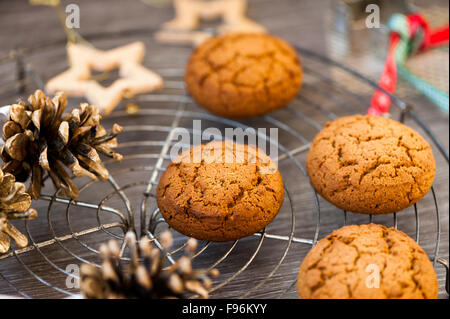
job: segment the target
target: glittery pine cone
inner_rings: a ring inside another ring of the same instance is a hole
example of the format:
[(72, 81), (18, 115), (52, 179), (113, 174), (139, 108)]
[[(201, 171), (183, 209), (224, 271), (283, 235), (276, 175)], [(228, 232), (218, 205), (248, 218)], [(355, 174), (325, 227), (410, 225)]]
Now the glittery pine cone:
[(3, 127), (3, 139), (5, 143), (0, 150), (0, 155), (4, 163), (2, 168), (4, 172), (12, 173), (18, 181), (24, 182), (31, 174), (31, 182), (28, 191), (34, 200), (39, 198), (42, 185), (44, 172), (48, 173), (56, 188), (60, 190), (61, 195), (75, 198), (79, 195), (79, 190), (66, 170), (64, 166), (70, 169), (75, 177), (87, 176), (91, 178), (104, 180), (108, 178), (109, 174), (107, 170), (102, 164), (99, 153), (121, 161), (122, 156), (112, 150), (117, 144), (116, 136), (122, 131), (121, 127), (115, 123), (110, 134), (100, 125), (101, 117), (96, 106), (85, 104), (81, 104), (70, 113), (62, 116), (67, 104), (67, 99), (64, 93), (59, 92), (51, 99), (38, 90), (28, 98), (28, 103), (23, 101), (10, 106), (10, 119)]
[(100, 269), (90, 264), (81, 264), (81, 293), (85, 298), (94, 299), (151, 299), (174, 298), (185, 298), (187, 293), (194, 293), (203, 298), (208, 298), (208, 291), (212, 285), (210, 277), (216, 277), (218, 273), (217, 269), (209, 270), (196, 270), (192, 268), (191, 259), (197, 247), (197, 241), (192, 238), (188, 240), (185, 250), (185, 255), (172, 265), (165, 268), (167, 250), (172, 244), (171, 232), (167, 231), (162, 233), (160, 241), (164, 250), (153, 247), (151, 241), (146, 236), (137, 242), (134, 233), (128, 232), (125, 239), (131, 255), (130, 262), (127, 266), (123, 265), (120, 259), (120, 248), (117, 241), (112, 240), (100, 247), (100, 252), (103, 262)]

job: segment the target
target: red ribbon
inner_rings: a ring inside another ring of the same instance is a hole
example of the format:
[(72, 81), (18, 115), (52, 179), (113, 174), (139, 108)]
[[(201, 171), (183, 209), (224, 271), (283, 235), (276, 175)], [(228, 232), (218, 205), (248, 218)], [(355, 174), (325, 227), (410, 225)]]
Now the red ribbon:
[[(416, 36), (419, 31), (423, 32), (423, 38), (418, 51), (424, 51), (449, 42), (449, 25), (447, 25), (431, 30), (426, 20), (419, 14), (412, 14), (407, 16), (407, 19), (410, 33), (407, 38), (411, 41)], [(395, 57), (395, 50), (401, 39), (400, 34), (391, 31), (388, 52), (383, 71), (378, 83), (379, 87), (392, 94), (395, 91), (397, 79), (397, 71)], [(378, 88), (371, 99), (371, 105), (368, 110), (368, 115), (382, 115), (388, 113), (391, 104), (391, 100), (390, 96)]]

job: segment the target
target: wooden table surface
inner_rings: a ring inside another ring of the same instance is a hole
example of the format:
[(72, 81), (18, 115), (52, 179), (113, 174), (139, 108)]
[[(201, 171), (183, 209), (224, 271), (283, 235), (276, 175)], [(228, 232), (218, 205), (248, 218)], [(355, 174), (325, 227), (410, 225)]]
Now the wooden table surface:
[[(202, 128), (217, 127), (222, 131), (231, 124), (210, 116), (192, 103), (163, 100), (167, 95), (184, 97), (181, 79), (183, 68), (192, 49), (188, 46), (160, 44), (151, 35), (162, 23), (173, 18), (173, 10), (167, 7), (157, 8), (138, 1), (102, 0), (97, 1), (81, 0), (69, 2), (78, 4), (81, 11), (81, 34), (98, 48), (107, 49), (138, 40), (144, 42), (148, 50), (143, 64), (162, 73), (167, 84), (165, 90), (134, 100), (141, 108), (139, 115), (130, 115), (123, 112), (125, 102), (121, 103), (114, 114), (103, 121), (108, 128), (116, 121), (126, 128), (120, 139), (120, 151), (128, 157), (122, 164), (107, 164), (116, 181), (124, 190), (132, 205), (136, 223), (140, 225), (139, 212), (143, 189), (154, 171), (165, 140), (172, 126), (192, 127), (193, 119), (202, 118)], [(311, 246), (308, 242), (312, 240), (317, 230), (319, 239), (344, 224), (343, 213), (320, 198), (320, 229), (316, 229), (317, 210), (313, 194), (302, 169), (306, 152), (299, 152), (291, 158), (280, 160), (279, 166), (289, 194), (278, 217), (267, 229), (267, 233), (278, 236), (251, 236), (241, 240), (234, 246), (230, 243), (209, 245), (195, 260), (196, 267), (207, 267), (220, 260), (217, 266), (222, 275), (214, 282), (216, 286), (229, 282), (212, 293), (213, 298), (238, 297), (248, 293), (250, 298), (296, 298), (294, 283), (299, 265)], [(70, 267), (84, 261), (99, 262), (96, 252), (99, 244), (114, 235), (121, 236), (121, 228), (110, 228), (111, 233), (94, 228), (111, 223), (120, 223), (117, 216), (87, 208), (69, 206), (63, 203), (51, 203), (43, 199), (32, 204), (38, 209), (39, 218), (27, 224), (16, 223), (31, 239), (29, 248), (0, 256), (0, 294), (21, 294), (35, 298), (59, 298), (78, 291), (71, 287), (65, 271), (72, 272)], [(67, 68), (64, 43), (65, 36), (53, 8), (29, 5), (27, 1), (0, 1), (0, 105), (5, 105), (25, 97), (43, 82)], [(308, 55), (305, 50), (302, 60), (305, 67), (305, 84), (299, 99), (286, 109), (265, 117), (241, 122), (252, 127), (279, 127), (279, 142), (288, 150), (305, 147), (322, 125), (335, 116), (365, 111), (373, 89), (359, 80), (354, 80), (369, 93), (356, 98), (348, 92), (358, 88), (335, 80), (335, 68)], [(294, 44), (326, 56), (331, 52), (325, 13), (330, 9), (330, 1), (268, 0), (249, 0), (249, 16), (267, 27), (269, 31), (284, 38)], [(437, 168), (435, 186), (440, 218), (438, 223), (432, 194), (428, 194), (418, 205), (420, 244), (432, 258), (436, 245), (437, 227), (440, 226), (440, 243), (438, 256), (448, 260), (449, 208), (449, 178), (448, 163), (434, 146)], [(449, 147), (448, 118), (421, 95), (411, 90), (404, 100), (412, 105), (417, 115), (429, 126), (448, 152)], [(79, 185), (88, 185), (79, 197), (80, 201), (114, 207), (125, 213), (124, 204), (109, 182), (90, 185), (87, 180), (76, 180)], [(25, 92), (19, 94), (15, 87), (15, 59), (2, 59), (12, 51), (35, 47), (32, 52), (26, 52), (23, 60), (28, 69)], [(398, 213), (398, 228), (414, 237), (416, 228), (414, 208)], [(440, 298), (449, 298), (445, 290), (445, 268), (437, 263), (435, 267), (439, 280)], [(369, 216), (349, 214), (347, 223), (369, 223)], [(376, 216), (372, 221), (392, 226), (394, 222), (392, 216)], [(381, 70), (369, 75), (367, 65), (359, 65), (358, 71), (375, 80)], [(48, 182), (42, 193), (52, 196), (54, 191)], [(148, 213), (156, 209), (154, 198), (150, 197)], [(182, 235), (176, 235), (175, 245), (180, 245), (185, 239)], [(424, 134), (410, 118), (405, 122)], [(289, 243), (286, 239), (291, 235), (300, 240)], [(71, 106), (82, 100), (70, 99)], [(165, 157), (161, 170), (169, 163)], [(399, 116), (394, 107), (393, 116)]]

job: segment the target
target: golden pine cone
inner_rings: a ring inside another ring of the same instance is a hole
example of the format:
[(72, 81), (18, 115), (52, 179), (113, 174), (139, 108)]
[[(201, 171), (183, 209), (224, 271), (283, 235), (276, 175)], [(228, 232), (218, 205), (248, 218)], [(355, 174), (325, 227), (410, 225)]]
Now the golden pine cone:
[(0, 168), (0, 254), (7, 252), (10, 247), (10, 236), (14, 240), (19, 248), (25, 247), (28, 243), (27, 237), (11, 224), (9, 220), (16, 219), (20, 219), (31, 220), (37, 217), (37, 213), (34, 209), (30, 209), (31, 201), (31, 197), (26, 191), (25, 185), (19, 182), (16, 182), (15, 178), (12, 174), (4, 173)]
[(24, 182), (31, 174), (31, 182), (28, 191), (34, 200), (39, 198), (44, 170), (48, 173), (56, 188), (60, 190), (61, 194), (75, 199), (78, 195), (79, 190), (67, 172), (64, 166), (68, 167), (75, 177), (87, 176), (93, 179), (107, 179), (109, 175), (107, 169), (103, 166), (98, 152), (120, 161), (123, 157), (111, 149), (118, 145), (116, 137), (123, 129), (115, 123), (110, 134), (100, 124), (101, 118), (98, 107), (86, 104), (81, 104), (70, 113), (62, 116), (67, 104), (67, 98), (63, 92), (59, 92), (51, 99), (40, 90), (36, 90), (34, 94), (29, 96), (28, 103), (22, 101), (10, 106), (10, 119), (3, 127), (3, 139), (5, 143), (0, 150), (0, 155), (4, 163), (2, 169), (6, 172), (13, 174), (18, 181)]
[(127, 232), (125, 240), (131, 254), (129, 266), (124, 266), (120, 261), (120, 247), (117, 241), (111, 240), (106, 244), (102, 244), (99, 250), (103, 262), (100, 269), (90, 264), (81, 264), (81, 292), (84, 298), (93, 299), (146, 299), (183, 298), (189, 292), (197, 294), (203, 298), (208, 298), (208, 291), (212, 285), (210, 277), (216, 277), (218, 273), (217, 269), (207, 270), (196, 270), (192, 268), (191, 261), (193, 254), (197, 247), (197, 241), (192, 238), (188, 240), (185, 250), (186, 254), (168, 268), (164, 268), (167, 249), (172, 245), (172, 239), (170, 231), (166, 231), (161, 234), (160, 242), (163, 247), (162, 251), (152, 246), (151, 241), (148, 237), (144, 237), (138, 242), (133, 232)]

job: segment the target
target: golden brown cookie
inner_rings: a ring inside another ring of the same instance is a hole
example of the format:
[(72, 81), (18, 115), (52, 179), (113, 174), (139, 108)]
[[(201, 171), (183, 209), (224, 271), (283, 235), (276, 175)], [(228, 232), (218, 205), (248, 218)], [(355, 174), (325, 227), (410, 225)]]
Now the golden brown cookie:
[(326, 124), (322, 131), (317, 134), (311, 146), (306, 159), (306, 167), (312, 185), (317, 192), (327, 200), (342, 209), (356, 213), (381, 214), (397, 212), (412, 205), (422, 199), (432, 186), (435, 173), (435, 162), (430, 145), (414, 130), (396, 121), (381, 117), (355, 115), (340, 118)]
[(438, 290), (438, 284), (434, 268), (423, 249), (411, 238), (401, 231), (376, 224), (352, 225), (340, 228), (321, 240), (312, 248), (303, 261), (299, 269), (297, 285), (297, 290), (299, 298), (312, 299), (424, 299), (437, 298)]
[(213, 142), (196, 146), (182, 153), (170, 163), (160, 180), (157, 190), (157, 202), (162, 215), (170, 226), (181, 233), (199, 239), (213, 241), (229, 241), (238, 239), (252, 234), (263, 229), (275, 218), (283, 202), (284, 196), (283, 182), (280, 174), (273, 161), (266, 155), (255, 147), (227, 142)]
[(208, 39), (194, 51), (187, 64), (185, 75), (185, 81), (189, 92), (199, 105), (218, 115), (228, 117), (251, 117), (261, 115), (285, 106), (296, 96), (300, 88), (302, 80), (302, 71), (299, 58), (296, 52), (288, 43), (272, 35), (251, 33), (234, 33)]

